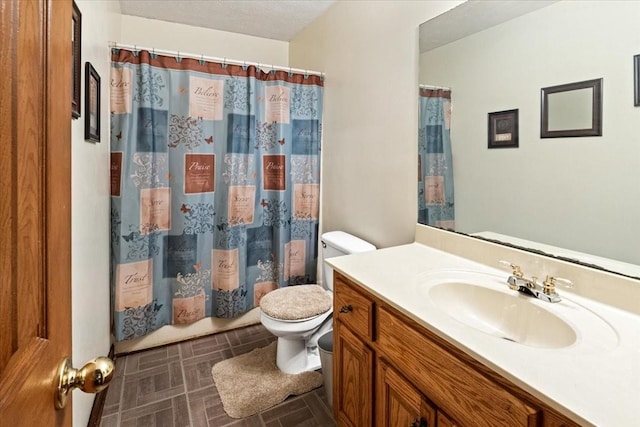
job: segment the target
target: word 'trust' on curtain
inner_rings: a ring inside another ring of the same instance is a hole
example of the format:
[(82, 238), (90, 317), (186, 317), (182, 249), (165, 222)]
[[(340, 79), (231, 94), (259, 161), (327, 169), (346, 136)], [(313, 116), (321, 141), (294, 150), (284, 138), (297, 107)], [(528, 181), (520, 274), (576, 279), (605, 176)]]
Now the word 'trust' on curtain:
[(319, 76), (296, 74), (279, 71), (264, 72), (257, 68), (157, 55), (144, 50), (113, 49), (111, 68), (111, 272), (114, 335), (118, 341), (142, 336), (164, 325), (191, 323), (206, 317), (235, 317), (258, 305), (261, 297), (272, 290), (289, 285), (315, 283), (318, 255), (318, 232), (323, 81)]
[(420, 87), (419, 92), (419, 140), (418, 173), (418, 223), (454, 230), (455, 221), (453, 168), (450, 130), (451, 116), (451, 91), (447, 89), (433, 89)]

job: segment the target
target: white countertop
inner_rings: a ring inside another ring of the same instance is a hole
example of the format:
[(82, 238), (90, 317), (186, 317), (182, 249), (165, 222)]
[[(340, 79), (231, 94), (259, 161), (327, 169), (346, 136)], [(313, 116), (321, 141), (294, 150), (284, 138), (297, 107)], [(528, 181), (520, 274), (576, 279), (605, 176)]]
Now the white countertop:
[(376, 251), (328, 259), (326, 262), (336, 270), (363, 286), (367, 290), (400, 310), (430, 330), (493, 369), (517, 385), (581, 425), (624, 427), (640, 424), (640, 316), (573, 294), (569, 290), (557, 289), (565, 301), (554, 304), (553, 310), (561, 314), (563, 307), (582, 306), (606, 321), (617, 334), (617, 345), (593, 335), (585, 325), (576, 325), (578, 339), (573, 345), (556, 349), (534, 348), (496, 338), (462, 324), (432, 306), (420, 293), (418, 287), (419, 278), (431, 272), (454, 269), (503, 275), (506, 282), (509, 272), (493, 268), (417, 243), (412, 243)]

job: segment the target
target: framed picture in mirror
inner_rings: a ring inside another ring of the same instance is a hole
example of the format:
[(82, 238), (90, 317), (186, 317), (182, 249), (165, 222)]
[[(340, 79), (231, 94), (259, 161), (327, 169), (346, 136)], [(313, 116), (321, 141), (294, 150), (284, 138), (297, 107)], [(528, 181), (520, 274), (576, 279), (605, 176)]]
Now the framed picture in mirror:
[(570, 137), (602, 136), (602, 78), (548, 87), (541, 89), (541, 138)]
[(518, 109), (509, 110), (488, 113), (488, 148), (516, 148), (519, 146), (518, 123)]

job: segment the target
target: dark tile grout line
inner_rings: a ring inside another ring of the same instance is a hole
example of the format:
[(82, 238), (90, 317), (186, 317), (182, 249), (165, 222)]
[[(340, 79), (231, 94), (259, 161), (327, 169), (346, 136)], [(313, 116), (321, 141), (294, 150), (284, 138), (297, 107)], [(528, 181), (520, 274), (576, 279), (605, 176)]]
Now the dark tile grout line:
[[(122, 360), (124, 364), (122, 369), (122, 373), (120, 376), (120, 395), (118, 399), (118, 408), (116, 414), (117, 425), (119, 426), (121, 423), (121, 404), (124, 398), (125, 382), (127, 360), (125, 356)], [(116, 367), (117, 370), (117, 364)]]
[[(184, 371), (183, 356), (183, 347), (178, 342), (177, 346), (178, 352), (178, 356), (180, 363), (180, 369), (182, 377), (183, 386), (186, 403), (187, 412), (189, 420), (189, 425), (192, 426), (193, 424), (193, 417), (191, 409), (191, 405), (189, 403), (187, 387), (186, 375)], [(173, 406), (173, 400), (172, 402), (172, 408)]]

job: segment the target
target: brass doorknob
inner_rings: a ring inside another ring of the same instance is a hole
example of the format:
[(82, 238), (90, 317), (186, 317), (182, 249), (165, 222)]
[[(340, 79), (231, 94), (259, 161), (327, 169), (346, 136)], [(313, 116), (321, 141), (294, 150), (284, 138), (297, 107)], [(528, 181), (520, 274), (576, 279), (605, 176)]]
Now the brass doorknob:
[(97, 393), (105, 389), (109, 384), (114, 374), (115, 366), (112, 360), (106, 357), (99, 357), (88, 362), (80, 369), (74, 369), (70, 358), (66, 358), (62, 363), (59, 369), (58, 384), (55, 402), (56, 408), (61, 409), (66, 405), (67, 398), (73, 389), (78, 388), (87, 393)]

